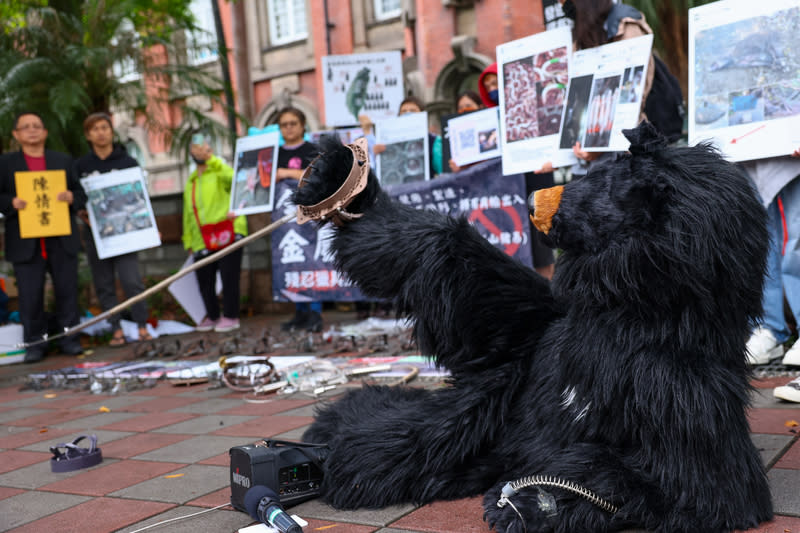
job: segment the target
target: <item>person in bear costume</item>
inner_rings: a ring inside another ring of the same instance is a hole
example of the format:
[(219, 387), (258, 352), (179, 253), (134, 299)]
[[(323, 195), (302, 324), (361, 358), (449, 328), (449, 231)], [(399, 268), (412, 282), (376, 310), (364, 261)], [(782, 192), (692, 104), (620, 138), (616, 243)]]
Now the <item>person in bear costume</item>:
[[(337, 223), (331, 244), (338, 267), (370, 297), (391, 299), (412, 319), (419, 348), (452, 373), (448, 385), (437, 389), (365, 386), (321, 407), (303, 440), (329, 444), (320, 497), (338, 509), (375, 508), (410, 502), (419, 504), (484, 494), (485, 520), (499, 532), (604, 532), (636, 527), (662, 533), (712, 533), (751, 528), (772, 518), (770, 491), (762, 462), (751, 440), (745, 412), (750, 388), (744, 345), (760, 312), (767, 243), (764, 209), (747, 177), (708, 146), (670, 147), (648, 122), (626, 132), (631, 151), (596, 167), (584, 178), (534, 193), (528, 202), (535, 223), (553, 246), (562, 249), (552, 284), (489, 244), (465, 219), (405, 206), (388, 198), (371, 171), (364, 188), (330, 217)], [(333, 195), (352, 171), (369, 164), (353, 150), (328, 137), (294, 197), (299, 213)]]

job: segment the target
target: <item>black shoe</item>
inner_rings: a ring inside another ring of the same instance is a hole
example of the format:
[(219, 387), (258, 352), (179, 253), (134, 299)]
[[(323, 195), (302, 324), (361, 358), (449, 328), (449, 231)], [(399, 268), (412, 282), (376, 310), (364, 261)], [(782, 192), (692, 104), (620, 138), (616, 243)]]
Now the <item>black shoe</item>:
[(24, 357), (24, 363), (32, 363), (40, 361), (44, 358), (47, 350), (46, 348), (46, 344), (41, 344), (26, 349)]
[(62, 353), (68, 355), (75, 356), (83, 354), (83, 349), (80, 343), (76, 340), (69, 340), (62, 343), (60, 348)]
[(310, 332), (321, 332), (323, 328), (323, 323), (322, 318), (320, 312), (312, 311), (308, 313), (306, 321), (302, 328)]
[(281, 324), (281, 331), (292, 331), (296, 329), (302, 329), (307, 321), (308, 319), (308, 312), (302, 311), (297, 311), (294, 317), (290, 320)]

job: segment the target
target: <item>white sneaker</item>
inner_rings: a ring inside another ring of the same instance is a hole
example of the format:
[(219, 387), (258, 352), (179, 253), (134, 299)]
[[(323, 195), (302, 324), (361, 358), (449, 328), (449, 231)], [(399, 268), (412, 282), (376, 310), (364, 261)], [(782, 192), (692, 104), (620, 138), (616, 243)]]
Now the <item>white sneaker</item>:
[(800, 403), (800, 377), (798, 377), (783, 386), (776, 387), (774, 390), (774, 398), (780, 399), (792, 402), (796, 402)]
[(791, 348), (787, 350), (783, 358), (782, 363), (783, 365), (794, 366), (800, 366), (800, 342), (795, 342)]
[(783, 355), (783, 345), (778, 343), (771, 331), (762, 327), (758, 327), (753, 333), (747, 344), (747, 360), (750, 365), (760, 365), (767, 364), (770, 360), (775, 359)]

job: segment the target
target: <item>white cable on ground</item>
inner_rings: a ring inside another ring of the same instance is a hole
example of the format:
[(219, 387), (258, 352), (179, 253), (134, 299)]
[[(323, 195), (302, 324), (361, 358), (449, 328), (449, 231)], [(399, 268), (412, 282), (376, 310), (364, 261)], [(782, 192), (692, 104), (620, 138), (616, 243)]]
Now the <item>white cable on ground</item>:
[(208, 509), (191, 514), (179, 517), (169, 519), (140, 528), (130, 532), (131, 533), (138, 533), (157, 526), (176, 521), (196, 516), (212, 511), (231, 505), (230, 503), (226, 503), (221, 505)]

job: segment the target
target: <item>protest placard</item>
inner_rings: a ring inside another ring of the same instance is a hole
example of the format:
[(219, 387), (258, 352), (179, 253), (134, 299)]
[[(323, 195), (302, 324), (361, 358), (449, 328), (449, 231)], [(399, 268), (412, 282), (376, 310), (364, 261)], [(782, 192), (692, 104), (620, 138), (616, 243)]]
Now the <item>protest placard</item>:
[(567, 95), (567, 102), (561, 127), (559, 145), (562, 155), (570, 155), (577, 141), (585, 151), (625, 151), (630, 143), (622, 133), (623, 129), (635, 127), (639, 121), (646, 75), (652, 49), (653, 35), (646, 35), (641, 37), (614, 42), (601, 46), (578, 51), (573, 54), (570, 66), (570, 79)]
[[(387, 193), (401, 203), (415, 208), (433, 210), (452, 216), (465, 216), (488, 241), (524, 265), (532, 266), (532, 255), (530, 242), (531, 228), (526, 204), (525, 181), (523, 174), (502, 177), (502, 165), (499, 158), (481, 162), (456, 174), (444, 175), (434, 180), (394, 185)], [(334, 231), (332, 224), (322, 226), (290, 222), (278, 228), (272, 233), (272, 283), (274, 300), (299, 302), (322, 301), (359, 301), (368, 300), (352, 282), (335, 269), (329, 243)], [(283, 215), (296, 212), (296, 207), (289, 201), (297, 183), (285, 179), (276, 185), (275, 211)]]
[(452, 118), (448, 123), (449, 142), (451, 157), (457, 165), (461, 166), (501, 156), (499, 137), (499, 116), (497, 107), (477, 111)]
[(387, 187), (402, 183), (427, 180), (431, 179), (430, 172), (428, 122), (428, 116), (426, 112), (419, 113), (408, 113), (404, 115), (382, 120), (376, 123), (376, 144), (381, 144), (385, 146), (385, 150), (376, 157), (377, 161), (375, 168), (376, 174), (379, 178), (382, 186)]
[(117, 170), (101, 174), (94, 174), (80, 179), (87, 196), (87, 209), (92, 234), (99, 259), (104, 259), (149, 248), (160, 246), (161, 242), (147, 190), (142, 170), (139, 166), (121, 170)]
[(231, 201), (230, 208), (237, 216), (271, 211), (274, 199), (274, 189), (280, 134), (277, 130), (256, 135), (239, 138), (236, 142), (234, 162), (234, 174), (231, 192)]
[(541, 33), (499, 45), (496, 50), (498, 69), (501, 143), (502, 147), (503, 173), (507, 175), (522, 172), (539, 170), (547, 161), (556, 166), (568, 164), (573, 160), (560, 154), (558, 148), (558, 137), (566, 95), (568, 79), (568, 64), (572, 48), (572, 37), (569, 28), (562, 27)]
[(59, 193), (67, 190), (66, 181), (66, 172), (62, 170), (52, 170), (48, 171), (23, 171), (15, 172), (16, 195), (27, 202), (26, 208), (18, 210), (20, 233), (20, 238), (33, 238), (70, 235), (72, 231), (68, 202), (56, 200)]
[(395, 116), (404, 97), (402, 59), (400, 51), (328, 56), (322, 57), (323, 85), (325, 104), (325, 122), (328, 127), (355, 126), (359, 124), (358, 116), (365, 113), (373, 123), (379, 120)]
[(708, 140), (734, 162), (790, 154), (800, 145), (800, 41), (796, 38), (800, 24), (800, 0), (772, 0), (768, 2), (752, 2), (741, 0), (723, 0), (689, 10), (689, 114), (688, 126), (690, 145)]

